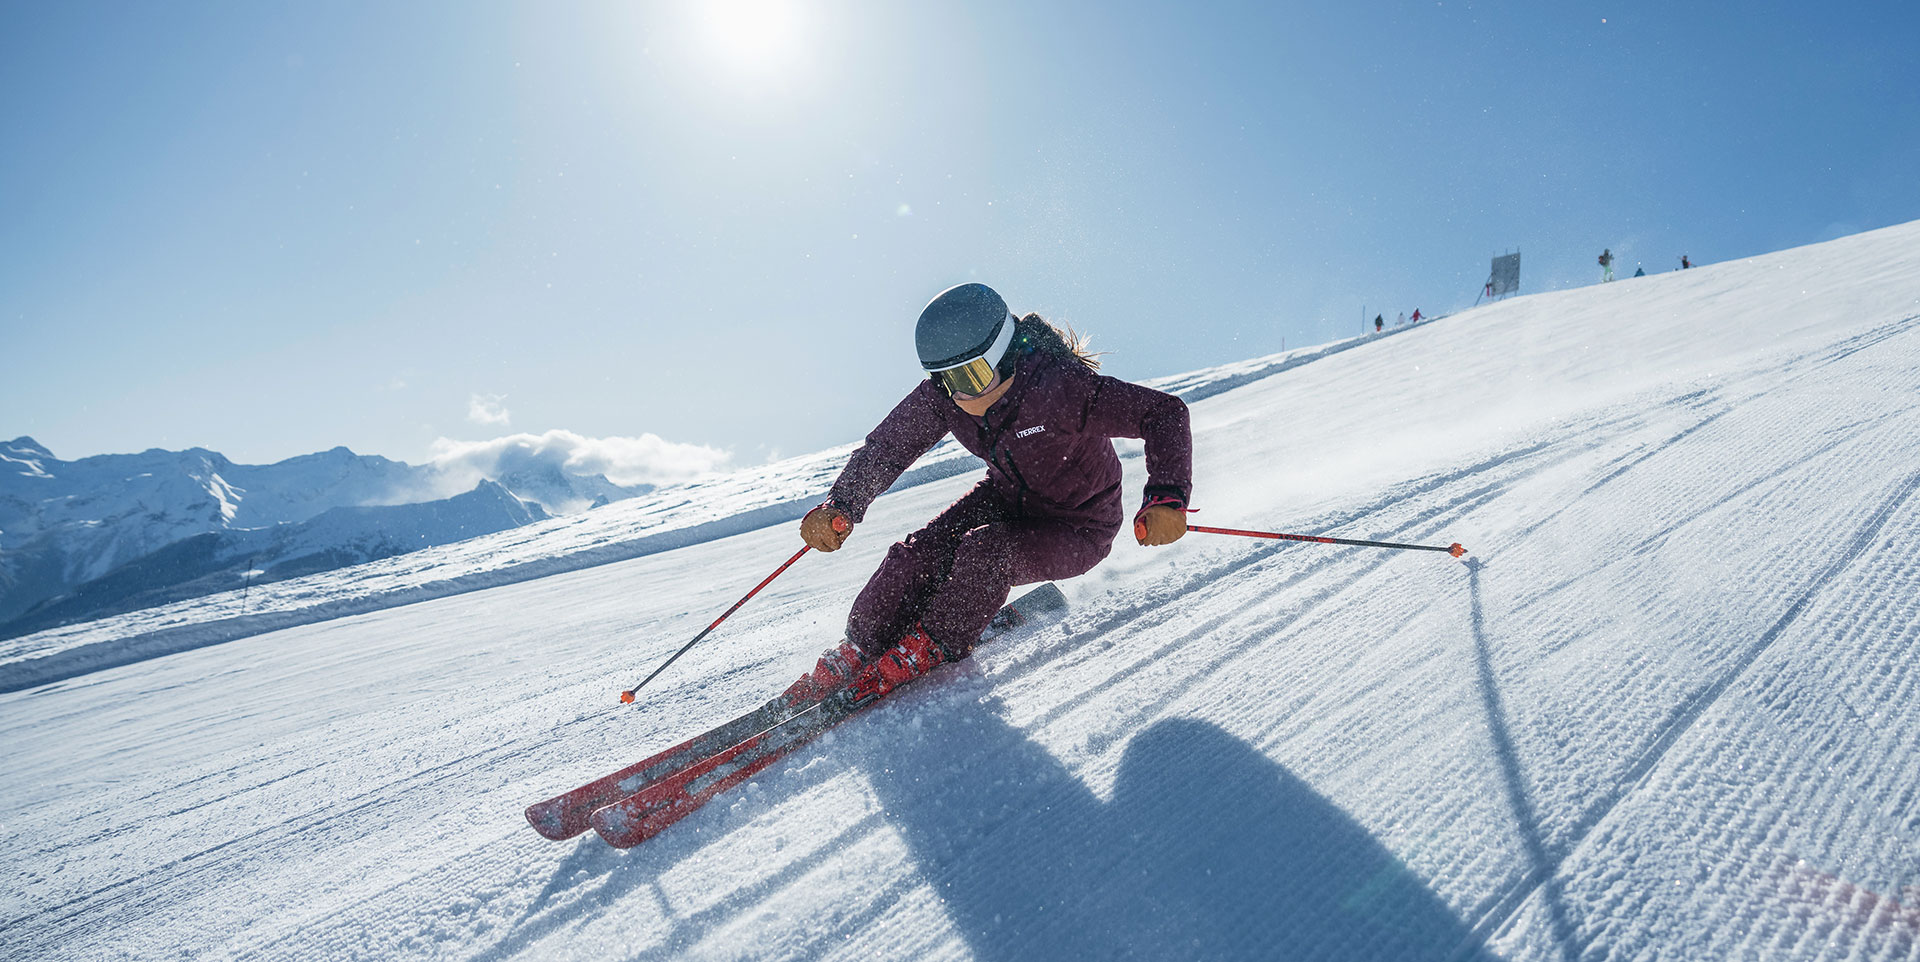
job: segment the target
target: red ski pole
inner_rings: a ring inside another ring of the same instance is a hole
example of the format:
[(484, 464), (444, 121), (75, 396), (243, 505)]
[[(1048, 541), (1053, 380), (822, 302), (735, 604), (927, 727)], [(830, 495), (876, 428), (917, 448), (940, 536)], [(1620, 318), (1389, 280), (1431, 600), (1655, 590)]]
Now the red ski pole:
[[(1445, 552), (1456, 558), (1464, 556), (1468, 552), (1460, 543), (1454, 543), (1448, 546), (1406, 544), (1286, 533), (1256, 531), (1193, 525), (1189, 525), (1187, 530), (1197, 532), (1291, 541), (1341, 545)], [(1136, 534), (1144, 538), (1144, 523), (1136, 520)]]
[[(637, 692), (742, 606), (769, 583), (789, 568), (810, 550), (810, 546), (804, 546), (792, 556), (651, 673), (630, 689), (622, 692), (620, 698), (622, 703), (633, 704)], [(833, 523), (834, 530), (845, 534), (851, 527), (844, 518), (836, 518)]]

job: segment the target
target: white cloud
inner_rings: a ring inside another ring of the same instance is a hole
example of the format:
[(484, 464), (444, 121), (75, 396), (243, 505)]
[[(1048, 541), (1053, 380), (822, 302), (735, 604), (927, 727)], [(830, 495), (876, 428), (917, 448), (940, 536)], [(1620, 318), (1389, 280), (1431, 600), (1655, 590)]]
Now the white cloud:
[(535, 467), (551, 467), (573, 475), (602, 475), (619, 485), (676, 483), (724, 469), (732, 459), (730, 453), (710, 446), (671, 442), (649, 432), (636, 437), (589, 438), (568, 430), (552, 430), (540, 435), (521, 433), (483, 441), (465, 442), (442, 437), (432, 444), (431, 461), (447, 475), (471, 485), (467, 478), (494, 477)]
[(470, 397), (468, 419), (476, 424), (505, 426), (510, 423), (510, 412), (503, 406), (505, 395), (498, 395), (473, 393)]

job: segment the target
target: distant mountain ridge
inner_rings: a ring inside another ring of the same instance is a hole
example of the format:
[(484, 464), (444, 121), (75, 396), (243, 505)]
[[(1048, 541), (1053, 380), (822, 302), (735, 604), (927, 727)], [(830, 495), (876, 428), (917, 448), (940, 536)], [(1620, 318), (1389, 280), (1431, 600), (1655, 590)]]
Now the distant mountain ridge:
[[(433, 465), (417, 466), (339, 447), (266, 465), (242, 465), (206, 448), (97, 456), (64, 462), (30, 436), (0, 443), (0, 637), (90, 617), (231, 588), (248, 580), (277, 580), (487, 534), (650, 491), (652, 485), (622, 486), (597, 475), (575, 475), (529, 460), (500, 464), (502, 477), (460, 482)], [(474, 487), (447, 498), (449, 490), (468, 483)]]

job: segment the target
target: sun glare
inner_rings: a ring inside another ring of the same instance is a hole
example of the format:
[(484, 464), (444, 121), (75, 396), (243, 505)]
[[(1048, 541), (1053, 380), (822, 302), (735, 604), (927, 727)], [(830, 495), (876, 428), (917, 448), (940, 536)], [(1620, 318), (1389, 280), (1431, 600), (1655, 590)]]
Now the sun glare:
[(717, 63), (739, 73), (758, 76), (783, 73), (795, 66), (803, 49), (801, 5), (797, 0), (706, 0), (697, 6), (705, 35), (705, 47)]

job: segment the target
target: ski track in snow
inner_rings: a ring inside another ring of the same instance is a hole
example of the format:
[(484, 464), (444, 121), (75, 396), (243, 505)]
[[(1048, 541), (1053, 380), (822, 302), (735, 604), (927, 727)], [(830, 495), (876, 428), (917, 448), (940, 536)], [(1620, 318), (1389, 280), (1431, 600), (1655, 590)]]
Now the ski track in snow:
[[(607, 696), (684, 641), (790, 549), (785, 526), (471, 593), (320, 622), (0, 696), (8, 785), (0, 791), (0, 840), (17, 885), (0, 898), (0, 937), (19, 958), (1113, 958), (1920, 959), (1920, 446), (1920, 270), (1920, 224), (1768, 258), (1509, 302), (1297, 362), (1261, 359), (1195, 382), (1230, 385), (1194, 405), (1202, 521), (1469, 546), (1469, 559), (1193, 535), (1172, 550), (1137, 551), (1124, 541), (1094, 573), (1064, 584), (1074, 607), (1063, 622), (1004, 639), (862, 716), (636, 850), (537, 838), (518, 808), (754, 705), (812, 662), (881, 552), (969, 483), (954, 477), (888, 495), (842, 555), (796, 568), (674, 669), (653, 701), (614, 711)], [(1537, 377), (1563, 386), (1518, 416), (1465, 375), (1402, 406), (1310, 408), (1332, 385), (1387, 378), (1442, 354), (1523, 394)], [(1738, 315), (1755, 344), (1658, 320)], [(1529, 374), (1522, 380), (1481, 359), (1496, 350)], [(1124, 449), (1131, 491), (1141, 484), (1138, 448)], [(1545, 310), (1573, 316), (1542, 330)]]

